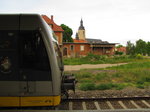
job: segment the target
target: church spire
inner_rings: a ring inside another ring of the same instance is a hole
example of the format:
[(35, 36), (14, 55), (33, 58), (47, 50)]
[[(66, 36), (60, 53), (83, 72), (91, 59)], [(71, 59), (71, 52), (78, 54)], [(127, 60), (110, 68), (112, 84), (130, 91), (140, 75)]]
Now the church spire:
[(83, 25), (83, 21), (81, 17), (81, 19), (79, 29), (80, 30), (85, 30), (84, 26)]
[(85, 40), (86, 38), (85, 33), (85, 29), (83, 25), (83, 21), (81, 17), (80, 25), (78, 31), (78, 37), (75, 37), (80, 40)]

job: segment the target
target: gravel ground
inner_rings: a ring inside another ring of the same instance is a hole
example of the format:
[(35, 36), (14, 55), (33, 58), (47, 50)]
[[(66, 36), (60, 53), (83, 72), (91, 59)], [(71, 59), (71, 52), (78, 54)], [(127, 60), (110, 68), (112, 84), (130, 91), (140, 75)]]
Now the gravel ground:
[(126, 106), (126, 107), (131, 109), (135, 109), (137, 108), (133, 105), (132, 104), (130, 101), (122, 101)]
[(146, 100), (149, 104), (150, 104), (150, 100)]
[(62, 109), (60, 110), (68, 110), (69, 106), (68, 108), (69, 103), (67, 102), (61, 102), (61, 105), (58, 107)]
[(115, 109), (123, 109), (120, 104), (116, 101), (110, 101), (110, 102)]
[(140, 101), (136, 100), (134, 100), (136, 104), (140, 106), (142, 108), (148, 108), (145, 104)]
[(110, 109), (106, 102), (98, 102), (100, 106), (101, 109)]
[(132, 96), (142, 96), (149, 95), (150, 97), (150, 89), (144, 89), (130, 88), (125, 88), (127, 89), (119, 90), (107, 90), (99, 91), (101, 90), (97, 91), (83, 91), (77, 90), (75, 93), (75, 95), (73, 92), (69, 92), (69, 97), (77, 98), (80, 97), (89, 97), (87, 98), (92, 97), (100, 97), (98, 98), (105, 97), (113, 97), (117, 96), (117, 97)]
[(83, 110), (82, 106), (82, 102), (74, 102), (73, 106), (73, 110)]

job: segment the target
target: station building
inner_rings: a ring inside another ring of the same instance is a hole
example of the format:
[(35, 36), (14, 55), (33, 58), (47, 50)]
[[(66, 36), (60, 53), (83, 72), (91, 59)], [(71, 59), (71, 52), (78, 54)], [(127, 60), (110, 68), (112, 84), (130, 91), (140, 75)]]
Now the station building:
[(63, 44), (63, 40), (62, 42), (63, 36), (63, 31), (65, 31), (61, 28), (62, 27), (58, 25), (54, 22), (53, 17), (52, 15), (51, 18), (47, 17), (46, 15), (42, 15), (43, 18), (46, 22), (52, 29), (54, 32), (60, 46), (64, 45)]
[(61, 41), (63, 40), (63, 29), (54, 22), (53, 17), (52, 15), (51, 18), (49, 18), (45, 15), (42, 15), (43, 18), (47, 23), (53, 30), (57, 38), (59, 44), (63, 52), (63, 56), (66, 57), (80, 57), (88, 55), (90, 53), (92, 53), (98, 55), (114, 55), (115, 51), (115, 44), (117, 43), (110, 43), (106, 41), (103, 41), (99, 39), (94, 39), (86, 38), (86, 31), (83, 24), (83, 20), (81, 18), (80, 25), (76, 34), (76, 36), (74, 40), (72, 41), (74, 42), (65, 42)]
[(115, 51), (115, 43), (110, 43), (106, 41), (103, 41), (99, 39), (94, 39), (86, 38), (86, 33), (85, 33), (86, 31), (83, 25), (83, 21), (81, 18), (80, 25), (76, 34), (76, 36), (74, 40), (74, 42), (64, 42), (63, 45), (63, 55), (66, 57), (79, 57), (88, 55), (90, 53), (98, 55), (114, 55)]

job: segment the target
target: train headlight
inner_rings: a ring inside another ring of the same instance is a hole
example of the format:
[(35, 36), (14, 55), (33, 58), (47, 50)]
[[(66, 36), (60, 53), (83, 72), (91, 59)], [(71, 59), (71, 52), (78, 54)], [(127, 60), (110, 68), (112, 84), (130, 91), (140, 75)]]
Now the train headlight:
[(1, 59), (0, 62), (0, 71), (3, 73), (10, 73), (11, 72), (10, 67), (11, 69), (11, 63), (9, 58), (7, 57), (5, 57)]

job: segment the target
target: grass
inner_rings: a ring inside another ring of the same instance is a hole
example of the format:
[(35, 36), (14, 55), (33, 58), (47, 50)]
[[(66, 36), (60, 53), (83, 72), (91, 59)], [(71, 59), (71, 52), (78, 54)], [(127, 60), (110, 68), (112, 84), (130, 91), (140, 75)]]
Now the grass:
[(144, 60), (144, 59), (141, 55), (139, 59), (139, 55), (135, 56), (129, 56), (125, 55), (121, 56), (108, 56), (98, 55), (90, 54), (85, 57), (75, 58), (64, 58), (64, 60), (63, 60), (65, 65), (74, 65), (89, 64), (97, 64), (112, 63), (110, 64), (117, 63), (123, 63), (128, 62), (139, 61)]
[(130, 62), (129, 64), (123, 65), (118, 66), (110, 67), (103, 69), (81, 70), (75, 73), (75, 75), (78, 81), (77, 88), (77, 89), (84, 90), (100, 90), (113, 89), (120, 90), (129, 87), (139, 88), (143, 89), (150, 88), (150, 59), (146, 59), (148, 60), (143, 60), (136, 62)]

